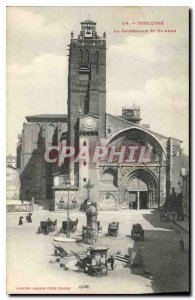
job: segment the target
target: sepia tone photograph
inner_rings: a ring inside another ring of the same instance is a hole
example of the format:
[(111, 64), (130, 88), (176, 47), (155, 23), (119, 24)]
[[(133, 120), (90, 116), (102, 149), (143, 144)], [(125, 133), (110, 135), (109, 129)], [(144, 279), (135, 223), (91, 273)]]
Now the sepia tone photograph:
[(7, 294), (81, 294), (98, 295), (135, 294), (139, 295), (177, 293), (190, 294), (190, 263), (189, 232), (190, 228), (189, 165), (189, 15), (190, 11), (188, 7), (123, 6), (119, 7), (9, 6), (6, 10), (6, 57), (7, 61), (6, 112), (6, 266)]

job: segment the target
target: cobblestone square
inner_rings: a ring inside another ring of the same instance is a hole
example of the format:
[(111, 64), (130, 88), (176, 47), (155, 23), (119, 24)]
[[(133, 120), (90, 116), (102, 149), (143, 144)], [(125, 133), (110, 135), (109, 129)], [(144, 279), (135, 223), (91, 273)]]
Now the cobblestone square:
[[(167, 223), (160, 222), (159, 217), (159, 212), (154, 210), (122, 210), (118, 211), (111, 211), (99, 212), (98, 219), (101, 223), (102, 227), (102, 237), (98, 239), (95, 245), (109, 246), (108, 254), (112, 254), (120, 251), (122, 255), (128, 254), (128, 249), (135, 248), (141, 243), (143, 247), (143, 258), (144, 262), (143, 267), (135, 268), (126, 267), (125, 264), (115, 260), (115, 266), (113, 271), (110, 271), (106, 277), (92, 277), (83, 273), (79, 273), (74, 270), (67, 271), (60, 267), (58, 263), (49, 263), (55, 260), (52, 242), (57, 233), (47, 235), (37, 234), (37, 229), (41, 220), (45, 220), (49, 217), (58, 220), (58, 230), (60, 229), (62, 220), (66, 220), (66, 212), (46, 212), (34, 213), (32, 217), (33, 223), (25, 223), (21, 226), (18, 225), (18, 219), (21, 214), (7, 214), (7, 221), (7, 291), (10, 293), (49, 293), (53, 292), (58, 293), (95, 293), (99, 294), (120, 293), (130, 293), (135, 294), (152, 293), (185, 292), (189, 291), (189, 239), (188, 234), (171, 221)], [(135, 242), (130, 238), (132, 224), (140, 223), (145, 231), (145, 241), (141, 242)], [(80, 254), (85, 253), (87, 247), (82, 244), (59, 242), (59, 244), (65, 248), (69, 254), (72, 250)], [(71, 219), (79, 218), (78, 229), (76, 233), (72, 233), (71, 237), (77, 236), (81, 233), (82, 227), (86, 222), (86, 218), (85, 214), (77, 211), (70, 211)], [(106, 237), (109, 222), (119, 221), (119, 233), (118, 237)], [(179, 241), (182, 236), (185, 242), (185, 251), (181, 252), (179, 248)]]

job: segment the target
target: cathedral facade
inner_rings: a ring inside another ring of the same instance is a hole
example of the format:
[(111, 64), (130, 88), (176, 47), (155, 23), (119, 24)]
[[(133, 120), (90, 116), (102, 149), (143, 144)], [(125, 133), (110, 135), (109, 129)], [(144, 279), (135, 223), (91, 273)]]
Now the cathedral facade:
[[(106, 113), (106, 33), (103, 33), (102, 37), (98, 36), (96, 29), (96, 23), (90, 20), (81, 22), (81, 30), (79, 36), (75, 38), (72, 31), (69, 49), (68, 88), (67, 115), (41, 115), (25, 117), (27, 121), (23, 126), (22, 134), (19, 138), (17, 150), (18, 156), (18, 166), (20, 170), (21, 188), (20, 194), (22, 199), (27, 200), (33, 199), (39, 203), (48, 202), (55, 210), (66, 208), (68, 200), (70, 206), (75, 207), (83, 202), (90, 195), (91, 200), (97, 202), (98, 209), (109, 210), (122, 208), (129, 209), (140, 209), (155, 208), (163, 205), (173, 190), (180, 194), (179, 178), (181, 166), (181, 141), (172, 137), (167, 137), (151, 130), (148, 125), (141, 125), (140, 107), (131, 104), (127, 107), (121, 107), (121, 111), (117, 116)], [(99, 161), (80, 159), (65, 159), (62, 164), (46, 161), (44, 154), (48, 147), (62, 149), (63, 144), (74, 148), (75, 158), (83, 147), (89, 149), (90, 154), (95, 152), (97, 145), (113, 153), (111, 161), (107, 156), (100, 156)], [(132, 149), (134, 158), (120, 161), (120, 153), (125, 149)], [(145, 159), (142, 149), (146, 152), (149, 159)], [(140, 160), (141, 152), (144, 159)]]

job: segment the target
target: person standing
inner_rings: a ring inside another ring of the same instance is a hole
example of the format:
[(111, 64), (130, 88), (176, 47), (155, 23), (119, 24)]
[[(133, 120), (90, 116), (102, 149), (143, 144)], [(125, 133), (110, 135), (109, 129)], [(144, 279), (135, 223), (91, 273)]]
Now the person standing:
[(110, 260), (111, 270), (114, 270), (114, 257), (112, 256), (111, 255)]
[(177, 221), (180, 221), (180, 210), (178, 210), (177, 215)]
[(181, 221), (184, 222), (184, 213), (182, 208), (181, 211)]
[(173, 223), (175, 223), (175, 213), (173, 213)]
[(22, 221), (23, 217), (24, 216), (20, 216), (19, 219), (19, 224), (17, 225), (23, 225), (23, 219)]
[(184, 241), (182, 237), (179, 242), (181, 252), (182, 251), (184, 251)]
[(31, 223), (32, 221), (32, 213), (29, 213), (28, 218), (28, 222)]

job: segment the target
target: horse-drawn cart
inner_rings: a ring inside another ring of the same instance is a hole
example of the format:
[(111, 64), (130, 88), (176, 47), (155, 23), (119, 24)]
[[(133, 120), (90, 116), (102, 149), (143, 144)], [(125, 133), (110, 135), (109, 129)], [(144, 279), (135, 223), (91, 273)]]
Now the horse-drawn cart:
[(117, 222), (111, 222), (113, 223), (109, 223), (108, 230), (108, 236), (111, 236), (116, 237), (118, 235), (119, 229), (119, 222), (115, 223)]
[(40, 224), (40, 226), (38, 228), (38, 232), (39, 234), (42, 233), (48, 234), (50, 232), (54, 232), (57, 228), (57, 219), (54, 221), (53, 221), (49, 219), (45, 221), (41, 221)]
[(60, 232), (67, 233), (68, 229), (70, 230), (68, 231), (73, 233), (77, 231), (78, 219), (74, 221), (70, 219), (66, 221), (62, 221), (62, 227), (60, 228)]

